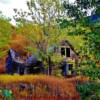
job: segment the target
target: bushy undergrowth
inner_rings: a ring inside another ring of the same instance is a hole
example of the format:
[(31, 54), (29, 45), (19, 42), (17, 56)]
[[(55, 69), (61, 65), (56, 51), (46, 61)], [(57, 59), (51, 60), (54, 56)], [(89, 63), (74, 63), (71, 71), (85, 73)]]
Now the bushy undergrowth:
[(90, 100), (100, 100), (100, 83), (94, 82), (86, 82), (84, 83), (78, 83), (77, 85), (77, 89), (81, 96), (82, 100), (87, 100), (88, 97), (89, 99)]

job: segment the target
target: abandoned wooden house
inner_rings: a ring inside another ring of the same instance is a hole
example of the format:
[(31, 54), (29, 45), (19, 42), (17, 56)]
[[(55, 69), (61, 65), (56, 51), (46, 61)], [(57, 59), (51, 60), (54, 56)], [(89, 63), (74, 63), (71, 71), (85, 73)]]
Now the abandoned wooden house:
[(68, 68), (68, 73), (69, 75), (72, 74), (75, 68), (78, 67), (78, 62), (79, 58), (77, 53), (76, 52), (74, 48), (70, 43), (70, 42), (66, 40), (62, 40), (60, 43), (60, 46), (58, 52), (59, 53), (61, 57), (65, 58), (67, 63), (69, 67)]

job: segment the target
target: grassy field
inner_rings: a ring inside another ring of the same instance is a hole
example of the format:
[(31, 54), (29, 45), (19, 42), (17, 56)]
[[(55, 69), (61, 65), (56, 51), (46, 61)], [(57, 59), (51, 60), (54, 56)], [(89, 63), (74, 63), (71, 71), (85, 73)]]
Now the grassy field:
[[(52, 76), (40, 75), (22, 75), (24, 76), (16, 75), (12, 75), (14, 76), (8, 75), (0, 75), (0, 87), (1, 89), (0, 100), (3, 100), (2, 90), (5, 90), (6, 89), (12, 93), (13, 97), (14, 99), (11, 100), (33, 100), (34, 97), (34, 100), (80, 100), (80, 97), (76, 90), (75, 85), (76, 78), (68, 79), (64, 78), (60, 78)], [(9, 98), (10, 98), (10, 96), (6, 97)], [(8, 100), (10, 99), (6, 99)]]

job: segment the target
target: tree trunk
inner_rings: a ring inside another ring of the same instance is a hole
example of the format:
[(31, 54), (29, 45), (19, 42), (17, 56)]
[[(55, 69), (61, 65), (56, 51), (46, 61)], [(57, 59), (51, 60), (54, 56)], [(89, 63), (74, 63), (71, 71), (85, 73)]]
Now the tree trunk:
[(52, 73), (52, 69), (51, 62), (51, 58), (52, 57), (48, 56), (48, 67), (49, 65), (48, 70), (48, 74), (51, 75)]

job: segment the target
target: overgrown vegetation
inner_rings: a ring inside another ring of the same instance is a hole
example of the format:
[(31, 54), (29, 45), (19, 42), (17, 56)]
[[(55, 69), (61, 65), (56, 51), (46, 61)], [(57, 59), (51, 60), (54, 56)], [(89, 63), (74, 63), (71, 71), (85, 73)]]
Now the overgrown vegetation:
[[(1, 75), (0, 78), (0, 86), (3, 91), (3, 89), (7, 89), (12, 92), (10, 93), (11, 97), (13, 93), (14, 100), (22, 99), (26, 99), (28, 98), (32, 99), (34, 98), (36, 100), (39, 98), (44, 100), (57, 100), (59, 96), (60, 99), (66, 99), (79, 100), (80, 97), (79, 96), (75, 88), (74, 83), (75, 79), (73, 80), (67, 80), (63, 78), (59, 78), (51, 76), (39, 75), (33, 75), (35, 76), (31, 75), (30, 76), (28, 75), (23, 76), (25, 77), (17, 75), (12, 76), (8, 75)], [(8, 96), (9, 98), (9, 95)]]
[[(19, 11), (15, 9), (14, 8), (15, 14), (14, 18), (16, 22), (16, 26), (14, 27), (10, 24), (8, 19), (6, 18), (1, 14), (0, 15), (0, 56), (1, 58), (5, 56), (10, 46), (15, 42), (13, 38), (17, 35), (18, 35), (17, 42), (20, 40), (20, 41), (24, 41), (23, 43), (24, 45), (23, 50), (26, 50), (35, 54), (36, 54), (39, 59), (44, 63), (45, 67), (49, 69), (51, 66), (51, 62), (53, 62), (58, 66), (59, 66), (59, 62), (63, 59), (58, 55), (54, 53), (54, 48), (58, 48), (59, 46), (59, 41), (64, 40), (64, 39), (69, 41), (73, 46), (74, 47), (76, 52), (78, 53), (80, 62), (79, 63), (80, 67), (76, 69), (78, 75), (89, 77), (90, 80), (87, 82), (81, 82), (83, 83), (78, 82), (77, 87), (77, 88), (81, 95), (83, 100), (87, 100), (85, 99), (90, 98), (93, 100), (97, 100), (100, 99), (100, 84), (95, 80), (100, 79), (100, 26), (100, 11), (99, 0), (76, 0), (74, 4), (70, 4), (69, 2), (63, 1), (65, 2), (61, 2), (58, 0), (31, 0), (27, 2), (27, 7), (28, 5), (29, 12), (23, 11)], [(55, 71), (56, 77), (58, 74), (58, 77), (60, 72), (58, 69), (56, 73)], [(93, 17), (94, 15), (99, 16), (99, 19), (96, 19)], [(31, 20), (26, 19), (31, 16)], [(92, 12), (96, 11), (93, 14)], [(89, 12), (90, 10), (91, 12), (90, 14)], [(22, 39), (23, 37), (24, 35), (24, 39)]]

